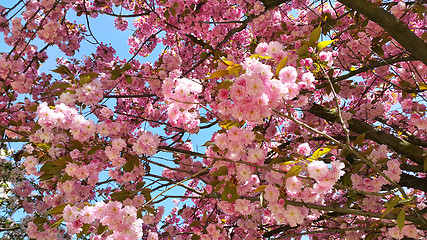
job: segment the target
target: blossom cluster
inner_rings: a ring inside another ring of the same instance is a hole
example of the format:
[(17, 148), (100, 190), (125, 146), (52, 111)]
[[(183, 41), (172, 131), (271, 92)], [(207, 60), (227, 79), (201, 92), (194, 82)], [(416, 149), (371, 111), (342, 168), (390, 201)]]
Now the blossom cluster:
[[(225, 89), (220, 89), (218, 93), (219, 103), (211, 103), (212, 107), (216, 109), (226, 118), (230, 116), (240, 121), (257, 124), (262, 123), (263, 119), (267, 118), (273, 114), (273, 110), (279, 106), (283, 106), (284, 102), (292, 100), (298, 95), (301, 89), (313, 89), (315, 80), (314, 76), (311, 72), (296, 68), (292, 66), (284, 66), (276, 77), (270, 65), (264, 63), (255, 57), (245, 58), (242, 64), (243, 74), (235, 79), (229, 90)], [(292, 52), (284, 53), (282, 45), (277, 42), (271, 42), (270, 44), (259, 44), (255, 52), (260, 56), (266, 56), (274, 59), (278, 62)]]
[(69, 130), (72, 135), (74, 139), (84, 142), (88, 140), (93, 136), (96, 131), (96, 125), (92, 120), (88, 120), (78, 113), (76, 109), (69, 107), (64, 104), (56, 105), (53, 109), (45, 102), (38, 106), (37, 111), (39, 117), (38, 124), (43, 127), (39, 130), (32, 136), (35, 143), (38, 139), (47, 143), (52, 142), (59, 142), (64, 136), (61, 134), (56, 135), (54, 128), (60, 129)]
[(151, 156), (155, 154), (158, 146), (159, 146), (160, 142), (160, 140), (159, 136), (148, 131), (140, 131), (139, 133), (139, 137), (132, 147), (133, 151), (138, 155), (140, 155), (144, 154), (148, 156)]
[(162, 92), (166, 100), (169, 104), (167, 109), (168, 119), (170, 123), (174, 126), (178, 127), (183, 128), (191, 133), (194, 133), (198, 131), (200, 122), (200, 119), (198, 107), (198, 96), (202, 91), (202, 85), (194, 79), (182, 78), (167, 78), (163, 84), (162, 88)]

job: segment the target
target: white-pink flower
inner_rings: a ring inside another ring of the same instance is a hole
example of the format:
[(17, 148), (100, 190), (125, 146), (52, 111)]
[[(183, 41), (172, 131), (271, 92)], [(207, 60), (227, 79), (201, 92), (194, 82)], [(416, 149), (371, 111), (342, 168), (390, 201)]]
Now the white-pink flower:
[(322, 161), (313, 161), (307, 166), (307, 170), (310, 177), (315, 179), (315, 180), (319, 181), (326, 176), (329, 172), (329, 170), (326, 164)]

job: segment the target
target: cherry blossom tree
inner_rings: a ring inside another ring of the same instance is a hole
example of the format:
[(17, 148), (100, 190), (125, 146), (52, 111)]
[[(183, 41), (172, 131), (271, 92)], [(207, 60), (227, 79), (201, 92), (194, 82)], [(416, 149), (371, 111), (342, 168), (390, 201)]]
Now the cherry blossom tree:
[[(0, 78), (1, 104), (0, 127), (2, 150), (0, 165), (0, 231), (5, 239), (203, 239), (298, 239), (306, 235), (313, 239), (423, 239), (427, 233), (426, 179), (427, 157), (427, 123), (426, 112), (427, 82), (426, 5), (424, 1), (340, 0), (336, 1), (274, 0), (17, 0), (0, 7), (0, 29), (9, 48), (0, 50)], [(116, 31), (131, 31), (128, 41), (131, 58), (123, 60), (111, 45), (97, 41), (89, 23), (99, 16), (114, 18)], [(162, 49), (155, 62), (147, 62), (144, 58), (158, 48)], [(47, 53), (56, 46), (66, 55), (62, 59)], [(56, 59), (56, 66), (46, 71), (40, 68), (49, 59)], [(80, 45), (87, 41), (94, 45), (97, 51), (87, 52)], [(174, 199), (172, 210), (165, 212), (164, 202)], [(14, 152), (10, 150), (11, 143), (21, 143), (23, 147)], [(77, 58), (76, 51), (85, 52), (85, 57)], [(22, 218), (12, 214), (23, 210)], [(72, 21), (77, 17), (85, 24)]]

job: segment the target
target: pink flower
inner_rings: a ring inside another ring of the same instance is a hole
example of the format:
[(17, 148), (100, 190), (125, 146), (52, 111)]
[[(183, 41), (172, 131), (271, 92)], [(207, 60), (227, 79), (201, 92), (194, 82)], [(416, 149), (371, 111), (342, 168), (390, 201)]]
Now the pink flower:
[(248, 151), (247, 161), (251, 163), (257, 164), (261, 164), (263, 163), (266, 156), (266, 154), (264, 150), (260, 148), (256, 147), (258, 148), (249, 148)]
[(63, 216), (64, 220), (68, 222), (72, 222), (76, 220), (79, 214), (78, 210), (76, 206), (66, 205), (63, 211)]
[(299, 145), (298, 145), (297, 149), (297, 153), (301, 155), (306, 155), (310, 153), (311, 151), (311, 149), (308, 143), (303, 143)]
[(147, 240), (158, 240), (158, 234), (155, 232), (150, 231), (148, 235), (148, 236)]
[(287, 192), (292, 194), (296, 194), (301, 191), (302, 185), (303, 185), (301, 181), (295, 176), (291, 176), (293, 177), (289, 177), (286, 181), (286, 188)]
[(237, 199), (234, 204), (234, 206), (235, 210), (243, 215), (250, 215), (253, 209), (252, 210), (252, 205), (250, 201), (245, 199)]
[(329, 170), (326, 164), (322, 161), (313, 161), (307, 166), (307, 170), (309, 174), (310, 177), (315, 179), (315, 180), (319, 181), (326, 176), (329, 172)]
[(298, 225), (303, 223), (305, 216), (307, 213), (308, 212), (306, 208), (304, 207), (302, 207), (302, 208), (289, 205), (288, 205), (284, 211), (283, 214), (291, 227), (294, 227)]
[(85, 223), (90, 224), (94, 222), (97, 217), (97, 215), (95, 213), (96, 209), (95, 208), (90, 206), (86, 206), (80, 213), (80, 218), (84, 224)]
[(122, 207), (122, 203), (120, 202), (114, 201), (110, 201), (105, 207), (105, 213), (106, 215), (115, 216), (117, 215)]
[(420, 239), (421, 237), (415, 225), (406, 225), (402, 228), (401, 232), (406, 236), (410, 238), (416, 239)]
[(237, 164), (236, 167), (236, 173), (237, 177), (241, 182), (245, 182), (250, 180), (252, 173), (252, 172), (249, 165), (244, 164)]
[(65, 171), (68, 175), (73, 177), (73, 175), (74, 177), (79, 167), (77, 164), (73, 163), (68, 163), (65, 169)]
[(279, 195), (279, 189), (276, 187), (270, 184), (264, 189), (264, 197), (268, 202), (273, 203), (273, 202), (277, 202)]
[(220, 89), (218, 92), (218, 98), (223, 101), (227, 100), (228, 98), (228, 94), (229, 94), (228, 90), (224, 89)]
[(160, 138), (157, 134), (155, 135), (150, 132), (146, 131), (141, 131), (140, 137), (138, 139), (132, 148), (135, 153), (139, 155), (145, 154), (149, 156), (151, 156), (155, 154), (158, 146), (159, 146), (160, 142)]
[(297, 76), (297, 72), (295, 68), (291, 66), (285, 66), (279, 73), (279, 80), (283, 83), (295, 83)]
[(397, 239), (401, 239), (405, 236), (403, 234), (398, 227), (399, 226), (394, 226), (396, 227), (389, 228), (387, 232), (387, 235), (390, 237)]
[(101, 112), (102, 116), (106, 118), (109, 118), (114, 115), (114, 113), (111, 109), (107, 107), (103, 107), (100, 112)]

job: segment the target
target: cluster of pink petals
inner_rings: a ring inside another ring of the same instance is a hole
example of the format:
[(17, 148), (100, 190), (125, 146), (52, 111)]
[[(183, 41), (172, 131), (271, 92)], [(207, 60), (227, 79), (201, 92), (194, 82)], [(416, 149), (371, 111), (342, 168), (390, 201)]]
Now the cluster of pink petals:
[(144, 154), (148, 156), (152, 156), (152, 155), (156, 154), (157, 148), (160, 144), (160, 140), (159, 136), (148, 131), (143, 131), (143, 130), (139, 132), (139, 137), (132, 147), (133, 151), (138, 155), (140, 155)]

